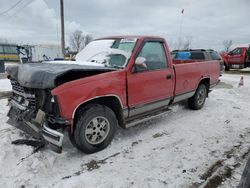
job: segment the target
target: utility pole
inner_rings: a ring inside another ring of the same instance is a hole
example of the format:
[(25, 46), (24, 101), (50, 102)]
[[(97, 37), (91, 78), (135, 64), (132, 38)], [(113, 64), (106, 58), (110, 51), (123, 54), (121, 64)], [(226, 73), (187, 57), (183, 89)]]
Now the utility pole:
[(178, 49), (179, 51), (182, 45), (182, 41), (183, 43), (182, 38), (182, 27), (183, 19), (184, 9), (182, 9), (181, 14), (180, 27), (179, 32), (178, 45)]
[(64, 9), (63, 0), (60, 0), (60, 8), (61, 22), (61, 47), (63, 58), (65, 54), (65, 43), (64, 28)]

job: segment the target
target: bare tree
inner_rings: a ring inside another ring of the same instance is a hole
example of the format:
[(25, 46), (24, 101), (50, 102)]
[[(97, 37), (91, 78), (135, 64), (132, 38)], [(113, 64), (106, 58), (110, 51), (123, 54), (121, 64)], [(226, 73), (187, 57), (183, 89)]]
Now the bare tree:
[(70, 44), (73, 50), (76, 50), (78, 52), (84, 48), (87, 44), (93, 40), (92, 36), (90, 34), (84, 35), (83, 36), (83, 32), (81, 30), (77, 30), (73, 32), (70, 37)]
[(176, 49), (180, 50), (183, 44), (183, 40), (180, 36), (176, 42), (173, 42), (173, 49), (175, 49), (176, 51)]
[(192, 43), (193, 37), (191, 36), (186, 36), (185, 38), (179, 37), (177, 41), (174, 43), (173, 44), (173, 49), (183, 50), (187, 50), (190, 49)]
[(74, 50), (76, 50), (78, 52), (82, 49), (84, 48), (84, 39), (83, 32), (80, 30), (76, 30), (71, 34), (70, 39), (70, 44)]
[(228, 52), (233, 43), (233, 41), (231, 40), (224, 40), (222, 43), (224, 47), (226, 53), (227, 52)]
[(93, 39), (92, 35), (88, 34), (85, 36), (85, 38), (84, 43), (85, 41), (85, 46), (93, 40)]
[(193, 37), (192, 39), (192, 36), (186, 36), (183, 44), (183, 49), (186, 50), (190, 49)]

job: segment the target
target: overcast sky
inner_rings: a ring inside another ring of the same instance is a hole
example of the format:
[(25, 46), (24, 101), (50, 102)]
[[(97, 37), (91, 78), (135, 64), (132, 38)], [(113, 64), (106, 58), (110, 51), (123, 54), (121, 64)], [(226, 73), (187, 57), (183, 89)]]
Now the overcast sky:
[[(79, 29), (94, 36), (93, 38), (110, 35), (136, 34), (157, 35), (166, 38), (171, 47), (174, 47), (181, 33), (181, 38), (192, 37), (192, 48), (213, 48), (219, 50), (223, 49), (222, 40), (232, 39), (234, 44), (250, 43), (250, 0), (167, 0), (83, 0), (64, 0), (65, 18), (66, 40), (67, 44), (69, 36), (74, 30)], [(17, 42), (34, 44), (39, 43), (53, 43), (60, 44), (59, 0), (0, 0), (0, 21), (1, 25), (0, 32), (0, 38), (5, 38), (12, 42)], [(5, 12), (16, 4), (19, 3), (15, 7), (7, 12)], [(182, 17), (182, 28), (180, 33), (181, 17)], [(181, 13), (181, 9), (185, 9), (183, 15)]]

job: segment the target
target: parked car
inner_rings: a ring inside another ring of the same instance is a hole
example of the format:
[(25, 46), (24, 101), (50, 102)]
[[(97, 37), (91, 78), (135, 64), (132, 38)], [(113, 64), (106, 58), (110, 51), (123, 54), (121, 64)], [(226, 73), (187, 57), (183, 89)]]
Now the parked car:
[[(157, 37), (135, 36), (122, 36), (118, 37), (110, 37), (98, 39), (92, 42), (77, 55), (75, 63), (79, 62), (79, 65), (72, 64), (67, 61), (63, 64), (50, 63), (44, 64), (24, 64), (14, 67), (6, 67), (13, 89), (13, 96), (9, 99), (10, 106), (8, 123), (25, 131), (54, 146), (58, 152), (62, 149), (63, 131), (66, 130), (73, 145), (84, 153), (92, 153), (100, 151), (109, 145), (115, 134), (117, 126), (126, 128), (166, 113), (168, 105), (187, 99), (189, 108), (196, 110), (201, 109), (211, 88), (219, 82), (220, 67), (217, 61), (206, 61), (183, 64), (173, 64), (167, 43), (163, 38)], [(99, 66), (91, 66), (92, 63), (99, 64)], [(85, 61), (84, 65), (81, 61)]]
[(237, 47), (227, 53), (221, 53), (221, 55), (223, 59), (225, 67), (225, 71), (229, 71), (231, 68), (240, 69), (245, 68), (250, 66), (250, 47)]
[(210, 49), (191, 49), (187, 50), (174, 50), (171, 52), (171, 56), (174, 64), (187, 63), (189, 63), (199, 61), (208, 61), (215, 60), (219, 62), (220, 66), (221, 73), (223, 72), (224, 68), (224, 62), (222, 58), (218, 52), (214, 50)]

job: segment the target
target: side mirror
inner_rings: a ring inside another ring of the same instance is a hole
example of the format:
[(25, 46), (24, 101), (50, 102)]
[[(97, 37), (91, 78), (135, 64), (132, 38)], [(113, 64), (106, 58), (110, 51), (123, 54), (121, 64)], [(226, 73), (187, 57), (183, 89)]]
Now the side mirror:
[(135, 65), (141, 68), (147, 69), (147, 65), (145, 64), (146, 58), (142, 57), (137, 57), (135, 61)]

